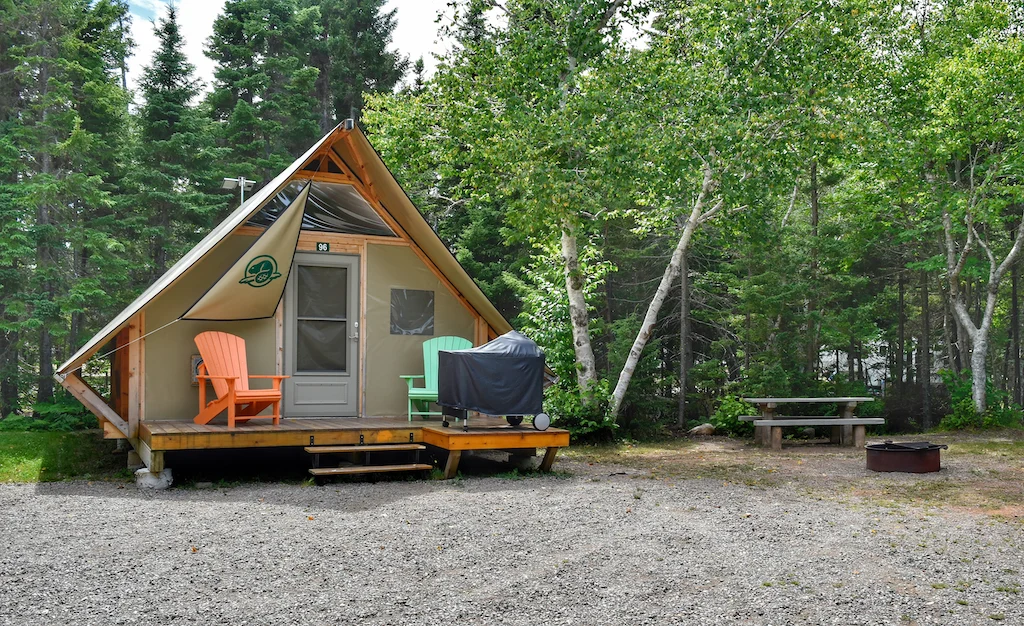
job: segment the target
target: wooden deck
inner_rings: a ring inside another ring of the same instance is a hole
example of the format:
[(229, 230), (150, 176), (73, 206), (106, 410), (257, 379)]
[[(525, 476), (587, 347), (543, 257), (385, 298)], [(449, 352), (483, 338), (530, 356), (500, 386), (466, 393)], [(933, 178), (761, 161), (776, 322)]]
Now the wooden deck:
[(191, 420), (153, 421), (140, 423), (140, 438), (155, 451), (239, 448), (306, 446), (315, 445), (342, 445), (422, 442), (422, 422), (410, 422), (405, 418), (282, 418), (279, 425), (251, 421), (229, 429), (226, 424), (195, 425)]
[(487, 417), (470, 418), (468, 432), (455, 423), (445, 428), (439, 421), (417, 420), (410, 422), (404, 417), (376, 417), (372, 418), (282, 418), (280, 425), (258, 422), (249, 422), (229, 429), (225, 424), (196, 424), (189, 420), (163, 420), (140, 423), (140, 439), (162, 469), (163, 452), (170, 451), (241, 448), (424, 443), (448, 451), (447, 478), (455, 475), (462, 450), (502, 450), (548, 448), (540, 469), (549, 470), (559, 448), (569, 446), (569, 432), (557, 427), (540, 432), (525, 424), (516, 428), (510, 427), (503, 418)]

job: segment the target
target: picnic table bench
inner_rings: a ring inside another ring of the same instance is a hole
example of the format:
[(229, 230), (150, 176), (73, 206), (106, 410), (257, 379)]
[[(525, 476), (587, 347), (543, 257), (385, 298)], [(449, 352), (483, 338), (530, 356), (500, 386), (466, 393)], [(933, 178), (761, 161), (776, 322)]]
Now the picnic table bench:
[[(781, 450), (782, 428), (792, 426), (830, 426), (832, 429), (830, 441), (845, 446), (863, 447), (865, 441), (867, 425), (880, 425), (885, 423), (884, 418), (858, 418), (853, 415), (858, 404), (873, 401), (873, 397), (819, 397), (817, 398), (743, 398), (744, 401), (757, 405), (760, 411), (759, 416), (739, 416), (741, 421), (753, 421), (755, 428), (755, 443), (766, 447), (770, 445), (773, 450)], [(776, 411), (779, 405), (792, 404), (836, 404), (842, 414), (838, 416), (794, 416), (778, 415)]]

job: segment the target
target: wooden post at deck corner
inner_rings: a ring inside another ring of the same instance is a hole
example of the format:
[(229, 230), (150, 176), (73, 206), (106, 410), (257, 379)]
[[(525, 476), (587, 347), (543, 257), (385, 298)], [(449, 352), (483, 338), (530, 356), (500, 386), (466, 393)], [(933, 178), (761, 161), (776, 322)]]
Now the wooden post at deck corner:
[(447, 461), (446, 463), (443, 478), (446, 479), (450, 479), (455, 477), (458, 470), (458, 466), (461, 458), (462, 452), (461, 450), (449, 450)]
[(552, 446), (547, 448), (543, 459), (539, 467), (540, 471), (545, 472), (550, 472), (559, 448)]
[(137, 439), (138, 435), (141, 416), (142, 398), (142, 370), (141, 333), (142, 333), (140, 316), (136, 315), (129, 322), (128, 328), (129, 332), (128, 361), (128, 410), (127, 421), (129, 430), (127, 434), (130, 439)]

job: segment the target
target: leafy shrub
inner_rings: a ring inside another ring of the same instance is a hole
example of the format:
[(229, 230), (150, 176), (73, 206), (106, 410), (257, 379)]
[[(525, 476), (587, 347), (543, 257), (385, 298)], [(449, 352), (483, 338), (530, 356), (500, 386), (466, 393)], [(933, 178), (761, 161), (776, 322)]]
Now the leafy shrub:
[(0, 421), (0, 431), (75, 431), (96, 428), (97, 424), (96, 418), (74, 399), (68, 396), (58, 397), (55, 403), (39, 403), (33, 406), (38, 417), (31, 417), (18, 414), (13, 414)]
[[(574, 438), (581, 438), (589, 440), (604, 440), (611, 439), (617, 426), (608, 419), (607, 401), (602, 401), (591, 407), (585, 406), (575, 388), (565, 389), (557, 385), (546, 390), (545, 407), (552, 419), (553, 424), (570, 431)], [(602, 380), (595, 394), (603, 399), (608, 397), (606, 383)]]
[(944, 417), (939, 424), (939, 428), (943, 430), (958, 430), (976, 428), (980, 428), (983, 421), (983, 416), (977, 413), (972, 398), (964, 398), (957, 401), (955, 401), (952, 407), (952, 413)]
[(745, 415), (757, 415), (757, 409), (734, 395), (726, 395), (709, 420), (716, 428), (716, 432), (720, 431), (737, 436), (747, 436), (753, 433), (753, 423), (748, 421), (740, 421), (739, 417)]
[(940, 370), (940, 374), (950, 394), (952, 413), (944, 417), (939, 424), (939, 429), (946, 430), (977, 429), (1019, 427), (1022, 423), (1021, 408), (1009, 402), (1008, 394), (995, 389), (990, 380), (986, 380), (986, 399), (987, 411), (979, 414), (973, 404), (971, 370), (965, 370), (959, 375), (949, 370)]

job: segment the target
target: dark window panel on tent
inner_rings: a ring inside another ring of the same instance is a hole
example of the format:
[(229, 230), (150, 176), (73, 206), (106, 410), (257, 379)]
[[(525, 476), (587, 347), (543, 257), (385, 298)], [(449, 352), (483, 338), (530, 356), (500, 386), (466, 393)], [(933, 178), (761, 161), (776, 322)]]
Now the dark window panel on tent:
[(391, 313), (390, 334), (397, 335), (434, 335), (434, 292), (428, 290), (396, 289), (392, 288), (391, 293)]
[[(396, 236), (353, 186), (344, 184), (313, 182), (306, 205), (302, 225), (303, 230), (337, 233), (388, 236)], [(259, 212), (249, 220), (248, 225), (268, 227), (280, 216), (307, 182), (303, 180), (295, 180), (284, 187), (277, 195), (267, 202)]]

